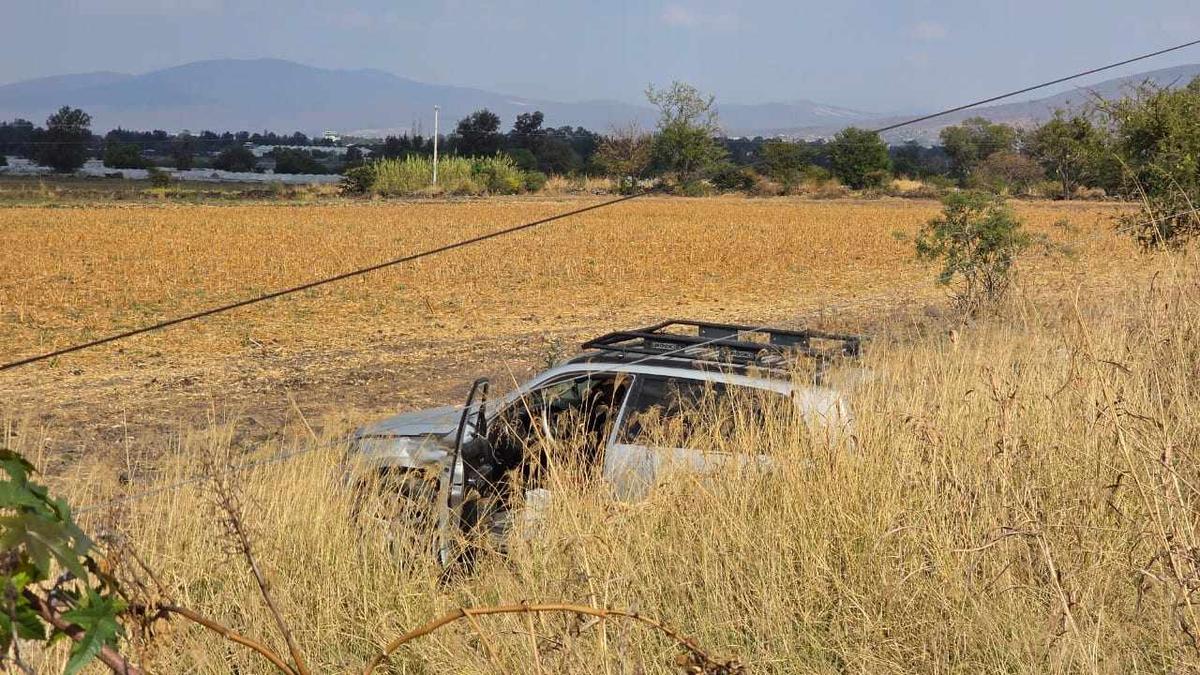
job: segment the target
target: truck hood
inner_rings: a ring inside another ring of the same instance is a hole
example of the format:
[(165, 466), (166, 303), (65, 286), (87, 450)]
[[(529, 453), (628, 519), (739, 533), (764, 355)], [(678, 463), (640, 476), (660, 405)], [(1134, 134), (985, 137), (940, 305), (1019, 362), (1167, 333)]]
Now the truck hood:
[(447, 406), (400, 414), (360, 427), (351, 437), (348, 458), (353, 466), (350, 476), (352, 478), (364, 469), (374, 470), (392, 468), (419, 469), (435, 466), (446, 460), (452, 448), (455, 434), (462, 410), (461, 406)]
[(462, 406), (446, 406), (404, 413), (383, 419), (359, 428), (354, 434), (355, 438), (445, 435), (455, 432), (462, 413)]

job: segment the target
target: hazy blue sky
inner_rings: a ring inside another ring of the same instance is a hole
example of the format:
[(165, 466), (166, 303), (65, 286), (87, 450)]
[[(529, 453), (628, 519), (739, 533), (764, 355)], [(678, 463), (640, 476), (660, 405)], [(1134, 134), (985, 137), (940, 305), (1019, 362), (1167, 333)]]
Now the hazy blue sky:
[[(418, 80), (480, 87), (525, 96), (572, 100), (610, 98), (638, 101), (646, 83), (684, 79), (716, 94), (722, 102), (757, 102), (803, 98), (879, 112), (931, 109), (1200, 37), (1200, 9), (1194, 0), (891, 1), (824, 0), (820, 2), (687, 0), (563, 2), (524, 0), (389, 2), (382, 0), (310, 1), (256, 0), (3, 0), (6, 26), (0, 34), (0, 83), (62, 73), (102, 70), (142, 72), (200, 59), (228, 57), (278, 57), (324, 67), (381, 69)], [(1200, 61), (1200, 49), (1195, 48), (1115, 73), (1120, 74)]]

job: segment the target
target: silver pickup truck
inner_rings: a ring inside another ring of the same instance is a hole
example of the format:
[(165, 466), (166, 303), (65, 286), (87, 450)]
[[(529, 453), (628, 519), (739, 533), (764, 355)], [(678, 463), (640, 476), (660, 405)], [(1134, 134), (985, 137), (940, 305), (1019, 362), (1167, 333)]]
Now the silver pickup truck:
[[(647, 492), (667, 467), (703, 472), (732, 461), (747, 461), (715, 451), (688, 446), (685, 433), (664, 437), (662, 428), (678, 429), (703, 401), (733, 401), (742, 396), (762, 404), (792, 405), (805, 420), (843, 434), (852, 420), (845, 397), (823, 383), (826, 366), (835, 359), (859, 356), (862, 343), (860, 336), (689, 321), (667, 321), (650, 327), (607, 334), (586, 342), (580, 354), (540, 374), (498, 400), (487, 400), (488, 381), (476, 380), (465, 404), (401, 414), (361, 427), (352, 436), (350, 454), (354, 477), (389, 477), (380, 483), (420, 500), (434, 501), (429, 516), (437, 521), (433, 547), (444, 564), (462, 555), (464, 535), (485, 534), (500, 548), (511, 518), (512, 486), (519, 484), (525, 506), (550, 498), (535, 476), (547, 460), (547, 447), (569, 448), (573, 468), (595, 472), (611, 485), (615, 499), (634, 500)], [(812, 359), (811, 379), (806, 382), (795, 377), (798, 359)]]

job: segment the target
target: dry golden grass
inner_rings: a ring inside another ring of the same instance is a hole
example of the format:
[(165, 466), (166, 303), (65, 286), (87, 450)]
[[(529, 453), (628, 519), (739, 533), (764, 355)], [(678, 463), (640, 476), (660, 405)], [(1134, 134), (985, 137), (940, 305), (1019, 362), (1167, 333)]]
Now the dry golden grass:
[[(395, 635), (457, 605), (560, 601), (637, 609), (679, 627), (712, 651), (741, 659), (754, 672), (1192, 672), (1200, 667), (1200, 613), (1192, 597), (1200, 582), (1200, 463), (1200, 278), (1194, 256), (1139, 257), (1121, 286), (1085, 286), (1080, 293), (1028, 289), (999, 317), (914, 341), (876, 341), (862, 366), (871, 373), (853, 391), (854, 439), (814, 433), (787, 415), (712, 440), (728, 452), (772, 455), (777, 469), (768, 475), (674, 477), (637, 504), (613, 503), (602, 486), (558, 474), (546, 519), (505, 558), (488, 558), (475, 576), (440, 585), (434, 566), (416, 550), (390, 550), (379, 527), (349, 518), (351, 495), (342, 487), (339, 448), (245, 474), (241, 481), (260, 551), (300, 642), (319, 672), (349, 672)], [(457, 624), (411, 645), (391, 660), (397, 673), (671, 672), (672, 647), (659, 636), (611, 621), (583, 629), (560, 618), (504, 617)], [(129, 535), (181, 601), (256, 637), (270, 637), (270, 621), (243, 566), (223, 555), (218, 526), (199, 488), (192, 487), (128, 505), (110, 516), (86, 515), (89, 529), (113, 524)], [(143, 658), (158, 672), (269, 672), (250, 656), (201, 631), (179, 625), (155, 640)], [(161, 485), (192, 474), (228, 451), (227, 430), (219, 428), (192, 437), (162, 462)], [(111, 465), (98, 461), (59, 488), (80, 504), (96, 489), (118, 491)]]
[[(933, 290), (927, 270), (913, 262), (909, 244), (895, 239), (894, 232), (911, 233), (937, 210), (936, 204), (897, 201), (817, 203), (739, 199), (688, 200), (647, 198), (481, 245), (127, 343), (118, 361), (127, 364), (160, 352), (173, 359), (202, 359), (247, 349), (249, 338), (278, 341), (288, 346), (352, 345), (365, 334), (380, 329), (393, 336), (510, 335), (563, 326), (609, 325), (667, 311), (722, 316), (787, 312), (916, 285), (923, 294)], [(0, 212), (0, 353), (14, 358), (425, 249), (581, 205), (587, 201), (510, 200), (455, 203), (392, 203), (321, 206), (149, 206), (66, 209), (16, 208)], [(1031, 228), (1062, 240), (1102, 233), (1115, 210), (1105, 206), (1065, 207), (1046, 203), (1019, 208)], [(1091, 241), (1078, 263), (1042, 265), (1047, 283), (1065, 283), (1113, 269), (1113, 256), (1125, 256), (1133, 249), (1116, 237)], [(71, 357), (71, 363), (112, 363), (112, 349)], [(1071, 234), (1052, 224), (1064, 216), (1079, 228)]]
[[(846, 309), (825, 323), (868, 325), (884, 330), (864, 364), (874, 374), (852, 391), (856, 423), (854, 444), (812, 435), (788, 417), (711, 441), (731, 451), (775, 455), (780, 469), (770, 476), (670, 480), (640, 504), (613, 504), (602, 486), (561, 477), (540, 532), (469, 578), (443, 586), (432, 563), (416, 551), (390, 549), (379, 525), (352, 519), (337, 446), (241, 475), (252, 527), (282, 606), (318, 673), (351, 671), (389, 638), (451, 607), (517, 601), (564, 601), (629, 608), (661, 617), (718, 654), (740, 658), (756, 672), (971, 672), (1188, 671), (1196, 668), (1197, 517), (1200, 291), (1193, 258), (1144, 257), (1110, 231), (1115, 206), (1023, 204), (1017, 210), (1031, 228), (1058, 241), (1083, 240), (1076, 256), (1024, 260), (1021, 293), (1003, 317), (961, 329), (898, 343), (887, 338), (890, 312), (936, 305), (943, 293), (893, 232), (912, 233), (938, 206), (907, 201), (827, 202), (641, 199), (530, 233), (261, 307), (10, 374), (0, 384), (6, 422), (53, 410), (37, 424), (19, 424), (5, 441), (45, 466), (57, 463), (54, 435), (101, 426), (126, 434), (138, 406), (169, 411), (184, 398), (203, 409), (229, 397), (289, 399), (299, 374), (331, 371), (319, 410), (393, 405), (353, 399), (364, 379), (383, 371), (375, 391), (388, 400), (430, 385), (431, 372), (416, 365), (441, 353), (437, 368), (463, 380), (485, 366), (477, 353), (528, 353), (531, 336), (618, 328), (661, 316), (793, 321), (824, 305)], [(526, 199), (488, 202), (0, 210), (0, 351), (7, 359), (403, 254), (585, 203)], [(661, 637), (618, 622), (591, 626), (577, 634), (563, 618), (505, 617), (447, 628), (395, 656), (393, 672), (670, 672), (673, 649)], [(218, 524), (199, 485), (82, 516), (89, 531), (115, 526), (129, 536), (179, 601), (257, 637), (276, 641), (247, 572), (224, 554)], [(263, 456), (315, 442), (300, 425), (267, 442), (236, 442), (244, 416), (225, 423), (156, 437), (152, 473), (128, 444), (79, 443), (83, 453), (51, 485), (77, 506), (190, 477), (228, 454)], [(139, 657), (156, 672), (267, 672), (259, 663), (208, 634), (178, 624), (156, 638)], [(184, 377), (208, 378), (211, 388), (199, 394), (178, 383)], [(345, 427), (312, 419), (325, 442)]]
[(582, 176), (578, 177), (571, 177), (559, 175), (553, 175), (548, 177), (547, 181), (541, 192), (544, 195), (593, 194), (611, 194), (615, 192), (615, 183), (611, 178)]

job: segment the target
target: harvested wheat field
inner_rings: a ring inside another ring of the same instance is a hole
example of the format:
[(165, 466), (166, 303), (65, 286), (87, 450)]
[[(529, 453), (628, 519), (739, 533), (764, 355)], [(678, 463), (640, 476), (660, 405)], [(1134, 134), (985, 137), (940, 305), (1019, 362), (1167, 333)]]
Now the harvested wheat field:
[[(150, 453), (181, 426), (202, 425), (213, 415), (243, 417), (249, 438), (262, 440), (298, 409), (314, 417), (355, 410), (379, 412), (456, 399), (474, 374), (520, 372), (592, 334), (672, 316), (872, 329), (891, 313), (922, 312), (945, 299), (930, 269), (913, 261), (911, 243), (899, 240), (938, 211), (937, 203), (904, 201), (824, 202), (784, 200), (644, 198), (476, 246), (12, 372), (0, 384), (8, 416), (48, 437), (56, 458), (119, 448), (122, 455)], [(400, 256), (597, 201), (513, 200), (318, 205), (158, 206), (5, 209), (0, 212), (0, 352), (9, 360)], [(1029, 258), (1029, 287), (1065, 288), (1119, 279), (1132, 266), (1132, 245), (1110, 233), (1115, 206), (1042, 203), (1018, 207), (1030, 227), (1058, 241), (1086, 240), (1074, 257)]]
[[(1062, 246), (1023, 258), (1018, 292), (996, 315), (965, 323), (949, 314), (945, 295), (902, 238), (938, 211), (936, 203), (819, 201), (643, 199), (418, 264), (3, 375), (7, 444), (41, 465), (89, 532), (120, 532), (107, 565), (145, 582), (138, 595), (151, 604), (167, 597), (289, 655), (244, 561), (234, 555), (209, 484), (178, 482), (224, 464), (320, 445), (322, 449), (226, 479), (299, 654), (313, 672), (359, 672), (393, 638), (455, 608), (527, 603), (615, 608), (654, 619), (688, 637), (702, 657), (662, 631), (630, 619), (524, 612), (459, 620), (395, 649), (377, 673), (671, 673), (688, 663), (704, 672), (799, 672), (1189, 672), (1200, 667), (1196, 501), (1200, 359), (1200, 290), (1195, 253), (1143, 254), (1111, 228), (1120, 206), (1035, 203), (1016, 206), (1028, 227)], [(671, 315), (864, 330), (877, 336), (861, 365), (845, 375), (856, 416), (852, 436), (821, 434), (783, 413), (712, 435), (711, 444), (728, 452), (772, 456), (773, 472), (669, 479), (639, 503), (615, 503), (602, 483), (550, 467), (554, 496), (539, 518), (519, 524), (507, 554), (483, 553), (473, 574), (446, 579), (428, 554), (344, 486), (340, 438), (350, 420), (433, 401), (455, 401), (475, 373), (519, 374), (540, 364), (554, 343)], [(152, 208), (14, 209), (2, 211), (3, 353), (16, 357), (413, 251), (583, 203), (512, 200), (492, 202)], [(193, 624), (175, 620), (131, 638), (128, 651), (151, 672), (273, 673), (270, 663)], [(40, 667), (62, 669), (62, 646), (29, 657)], [(170, 487), (147, 498), (89, 509), (111, 496)], [(156, 572), (148, 578), (129, 550)]]

